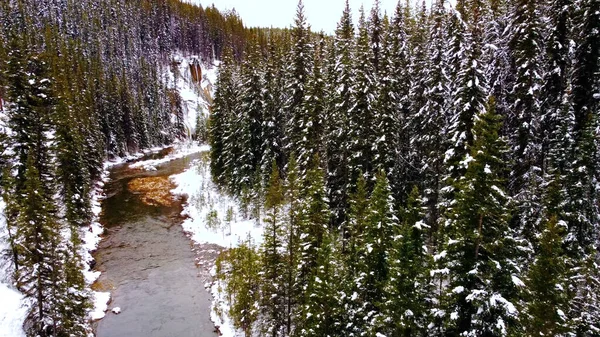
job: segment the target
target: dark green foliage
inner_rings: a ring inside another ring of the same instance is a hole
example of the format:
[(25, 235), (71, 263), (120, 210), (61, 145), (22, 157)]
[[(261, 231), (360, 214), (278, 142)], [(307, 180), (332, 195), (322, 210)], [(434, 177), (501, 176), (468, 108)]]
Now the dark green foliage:
[(286, 268), (285, 258), (282, 252), (284, 250), (285, 230), (284, 226), (285, 222), (284, 203), (284, 194), (282, 182), (280, 179), (279, 170), (275, 162), (273, 160), (271, 177), (265, 199), (265, 208), (267, 215), (265, 219), (266, 224), (261, 256), (262, 286), (261, 295), (262, 301), (261, 305), (264, 310), (264, 333), (273, 336), (277, 336), (284, 326), (286, 322), (285, 311), (285, 274), (281, 272)]
[(240, 243), (239, 247), (228, 251), (227, 255), (220, 258), (221, 264), (225, 263), (224, 269), (227, 274), (219, 276), (223, 277), (228, 274), (226, 292), (234, 299), (231, 306), (229, 314), (232, 318), (235, 327), (241, 329), (244, 333), (246, 337), (252, 336), (252, 328), (258, 316), (258, 303), (260, 300), (260, 257), (249, 238), (245, 241)]
[[(215, 115), (227, 110), (222, 133), (214, 133), (215, 181), (248, 201), (268, 184), (273, 160), (287, 179), (285, 235), (281, 249), (286, 280), (278, 293), (284, 293), (286, 322), (278, 334), (329, 336), (516, 336), (529, 334), (594, 336), (599, 330), (597, 247), (600, 236), (598, 197), (598, 40), (598, 2), (594, 0), (518, 1), (457, 1), (455, 8), (437, 0), (429, 10), (424, 2), (413, 7), (399, 3), (392, 18), (381, 15), (378, 1), (367, 17), (362, 10), (355, 33), (348, 0), (333, 36), (311, 33), (300, 1), (293, 29), (256, 37), (266, 58), (255, 64), (250, 52), (241, 70), (229, 61), (229, 102), (222, 100), (213, 106)], [(262, 106), (262, 125), (249, 133), (246, 123), (255, 119), (233, 113), (238, 105), (239, 79), (256, 70), (263, 80), (263, 93), (250, 95), (243, 105)], [(251, 147), (247, 136), (262, 138), (262, 157), (257, 167), (241, 167)]]
[(567, 335), (571, 330), (569, 320), (566, 315), (569, 302), (567, 260), (562, 248), (567, 230), (565, 222), (559, 222), (556, 216), (552, 216), (547, 222), (540, 239), (539, 246), (539, 251), (529, 271), (526, 282), (528, 291), (526, 300), (527, 304), (524, 313), (524, 330), (527, 336), (552, 336)]
[(306, 189), (303, 194), (302, 199), (301, 217), (298, 228), (298, 247), (299, 251), (298, 262), (298, 273), (296, 279), (296, 286), (303, 291), (304, 295), (299, 298), (299, 302), (300, 310), (310, 302), (309, 294), (306, 290), (317, 267), (317, 261), (324, 236), (327, 235), (330, 218), (330, 213), (326, 198), (326, 193), (324, 185), (324, 178), (322, 169), (318, 165), (319, 159), (316, 155), (313, 159), (312, 167), (308, 170), (305, 183)]
[(502, 159), (506, 146), (499, 134), (501, 127), (501, 119), (495, 112), (495, 104), (492, 98), (488, 104), (486, 113), (478, 115), (476, 124), (473, 131), (475, 141), (463, 163), (466, 170), (465, 176), (457, 182), (456, 203), (451, 213), (446, 215), (448, 220), (445, 259), (444, 267), (448, 270), (448, 285), (445, 290), (447, 299), (446, 332), (452, 335), (465, 333), (494, 336), (507, 334), (503, 324), (510, 326), (516, 317), (516, 310), (513, 303), (516, 298), (516, 286), (514, 280), (517, 274), (516, 265), (516, 239), (508, 225), (510, 211), (503, 181), (505, 166)]
[[(409, 196), (398, 230), (394, 234), (394, 240), (389, 259), (389, 277), (385, 287), (385, 300), (383, 304), (383, 312), (380, 324), (384, 333), (393, 336), (421, 336), (426, 335), (428, 331), (432, 331), (427, 326), (429, 318), (430, 299), (432, 295), (430, 283), (430, 271), (433, 264), (433, 259), (427, 250), (427, 226), (424, 222), (425, 209), (422, 204), (418, 190), (415, 186)], [(403, 294), (411, 294), (411, 296), (403, 296)]]

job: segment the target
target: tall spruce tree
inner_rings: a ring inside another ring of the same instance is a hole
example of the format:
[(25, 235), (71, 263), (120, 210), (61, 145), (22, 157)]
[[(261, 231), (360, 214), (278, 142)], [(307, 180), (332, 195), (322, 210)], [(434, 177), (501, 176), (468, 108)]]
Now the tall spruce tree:
[(327, 185), (328, 197), (333, 214), (332, 221), (337, 226), (342, 226), (343, 232), (347, 234), (347, 228), (345, 224), (348, 195), (349, 171), (350, 151), (348, 147), (349, 121), (349, 114), (354, 80), (352, 63), (354, 59), (354, 27), (352, 21), (348, 0), (337, 27), (334, 40), (335, 59), (334, 64), (335, 81), (331, 86), (331, 92), (332, 110), (328, 112), (327, 141)]
[(232, 71), (233, 70), (231, 50), (229, 48), (225, 50), (222, 61), (218, 72), (217, 85), (214, 96), (213, 104), (211, 108), (210, 125), (209, 134), (210, 132), (211, 156), (211, 174), (218, 186), (224, 186), (228, 178), (225, 174), (227, 157), (226, 150), (226, 145), (227, 139), (225, 138), (228, 126), (229, 118), (235, 106), (235, 90)]
[(350, 149), (350, 165), (349, 169), (350, 179), (350, 183), (357, 180), (359, 172), (365, 174), (368, 186), (372, 186), (372, 178), (374, 174), (372, 167), (372, 147), (375, 142), (375, 135), (374, 120), (375, 116), (376, 76), (376, 69), (371, 61), (373, 58), (373, 51), (369, 44), (369, 33), (364, 10), (361, 6), (359, 20), (357, 41), (356, 42), (356, 52), (353, 65), (354, 79), (351, 101), (351, 108), (349, 111), (349, 134), (346, 147)]
[(390, 253), (397, 225), (397, 219), (394, 214), (393, 205), (393, 199), (385, 173), (381, 171), (377, 174), (375, 187), (369, 199), (369, 203), (358, 261), (358, 274), (356, 280), (361, 301), (358, 316), (362, 321), (363, 329), (362, 333), (375, 334), (379, 329), (377, 322), (382, 313), (382, 309), (385, 299), (385, 286), (388, 280), (390, 265)]
[[(311, 158), (304, 158), (303, 154), (311, 151), (303, 147), (302, 139), (309, 139), (308, 128), (310, 119), (304, 104), (306, 97), (306, 88), (307, 82), (311, 73), (312, 65), (311, 57), (313, 50), (310, 38), (310, 28), (305, 17), (303, 1), (299, 0), (292, 32), (292, 41), (293, 45), (290, 57), (290, 68), (286, 85), (286, 90), (288, 93), (288, 98), (285, 106), (290, 116), (288, 123), (288, 129), (289, 147), (288, 152), (296, 152), (298, 163), (302, 178), (306, 175), (307, 168), (310, 163)], [(303, 163), (301, 159), (307, 159)]]
[[(305, 183), (306, 190), (303, 194), (302, 203), (302, 218), (299, 224), (298, 231), (298, 253), (299, 251), (296, 282), (298, 288), (301, 292), (299, 299), (298, 307), (299, 313), (304, 314), (307, 307), (311, 300), (310, 295), (307, 291), (311, 279), (315, 274), (319, 252), (323, 242), (324, 237), (328, 232), (330, 217), (330, 213), (326, 198), (326, 193), (324, 185), (324, 173), (318, 164), (320, 160), (316, 155), (310, 169), (308, 170)], [(304, 315), (300, 316), (296, 314), (297, 322), (301, 327), (307, 317)]]
[(265, 209), (267, 214), (265, 221), (264, 241), (262, 245), (261, 263), (262, 277), (261, 283), (262, 283), (261, 295), (262, 299), (261, 307), (264, 315), (263, 324), (263, 332), (268, 335), (275, 337), (280, 335), (285, 324), (285, 291), (285, 276), (281, 271), (285, 269), (285, 258), (282, 253), (284, 249), (284, 226), (285, 222), (284, 201), (284, 193), (281, 178), (280, 180), (279, 169), (274, 160), (272, 166), (272, 172), (265, 198)]
[(509, 45), (512, 51), (515, 78), (512, 90), (510, 94), (510, 113), (506, 120), (513, 132), (510, 141), (514, 163), (514, 167), (511, 173), (510, 190), (517, 202), (517, 213), (514, 220), (521, 229), (524, 236), (531, 240), (539, 224), (539, 217), (542, 202), (535, 191), (543, 185), (541, 170), (541, 159), (540, 106), (541, 62), (542, 46), (540, 14), (539, 2), (524, 0), (514, 4), (512, 11), (512, 31)]
[(445, 262), (442, 266), (448, 271), (445, 311), (446, 325), (444, 333), (448, 335), (468, 335), (507, 336), (517, 319), (515, 302), (517, 293), (515, 284), (518, 279), (516, 255), (517, 241), (516, 234), (509, 227), (510, 212), (503, 179), (506, 166), (503, 160), (507, 145), (499, 135), (501, 127), (500, 117), (495, 113), (493, 98), (488, 104), (486, 113), (478, 114), (473, 131), (473, 143), (461, 164), (465, 166), (466, 172), (464, 178), (457, 181), (456, 203), (451, 213), (447, 215), (449, 223), (445, 250), (442, 254)]
[[(422, 336), (433, 333), (429, 323), (429, 310), (432, 293), (430, 283), (430, 271), (433, 265), (433, 260), (427, 249), (427, 226), (424, 221), (426, 208), (423, 206), (418, 189), (414, 187), (409, 196), (401, 218), (400, 226), (394, 233), (394, 239), (389, 258), (389, 277), (386, 283), (382, 317), (380, 324), (383, 328), (383, 334), (387, 336)], [(406, 297), (402, 294), (412, 294)]]

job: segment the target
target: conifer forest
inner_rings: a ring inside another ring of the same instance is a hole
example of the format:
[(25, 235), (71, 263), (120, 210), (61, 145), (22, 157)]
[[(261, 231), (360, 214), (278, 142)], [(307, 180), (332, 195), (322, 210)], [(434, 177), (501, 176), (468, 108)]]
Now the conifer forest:
[(348, 0), (332, 34), (312, 31), (301, 0), (288, 28), (249, 28), (236, 12), (171, 0), (5, 0), (0, 2), (0, 185), (10, 246), (3, 254), (12, 266), (11, 281), (31, 304), (23, 327), (28, 336), (90, 336), (90, 290), (84, 279), (80, 229), (92, 220), (90, 192), (102, 175), (105, 161), (192, 137), (183, 123), (182, 97), (165, 76), (176, 53), (199, 56), (202, 62), (219, 66), (206, 124), (201, 120), (193, 137), (210, 145), (210, 177), (221, 193), (236, 199), (245, 216), (264, 226), (260, 243), (249, 237), (218, 256), (214, 278), (222, 281), (230, 304), (226, 313), (241, 336), (304, 337), (391, 337), (600, 336), (600, 0), (469, 0), (417, 2), (401, 0), (392, 14), (381, 10), (379, 0), (353, 17)]

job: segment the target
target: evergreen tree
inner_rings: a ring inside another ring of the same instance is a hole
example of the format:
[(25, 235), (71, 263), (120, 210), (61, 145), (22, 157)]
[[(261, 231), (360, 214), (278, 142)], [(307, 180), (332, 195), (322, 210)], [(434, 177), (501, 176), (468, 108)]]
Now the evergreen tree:
[[(309, 137), (308, 128), (310, 119), (304, 104), (306, 96), (306, 87), (308, 79), (311, 73), (312, 66), (311, 57), (313, 48), (310, 42), (310, 28), (305, 17), (303, 1), (299, 0), (296, 12), (295, 22), (292, 31), (292, 40), (293, 46), (292, 50), (289, 77), (286, 84), (286, 90), (289, 96), (285, 106), (290, 116), (288, 123), (289, 152), (295, 152), (298, 156), (298, 164), (300, 168), (301, 177), (305, 177), (307, 166), (311, 162), (304, 162), (300, 161), (303, 157), (302, 153), (310, 153), (309, 149), (303, 148), (302, 140)], [(309, 160), (312, 158), (305, 158)]]
[(346, 147), (350, 149), (349, 173), (350, 175), (350, 183), (357, 180), (359, 172), (365, 174), (368, 185), (371, 186), (371, 177), (375, 175), (372, 169), (372, 146), (375, 142), (374, 120), (375, 116), (375, 109), (374, 104), (376, 93), (376, 71), (371, 61), (373, 59), (372, 50), (369, 44), (369, 35), (368, 28), (363, 8), (361, 7), (360, 13), (355, 57), (353, 66), (354, 76), (351, 101), (351, 108), (349, 111), (349, 134)]
[[(388, 176), (394, 196), (399, 205), (403, 203), (410, 192), (411, 185), (415, 181), (416, 171), (409, 161), (411, 148), (410, 140), (414, 131), (410, 124), (410, 106), (411, 102), (409, 94), (413, 79), (410, 67), (409, 39), (407, 32), (410, 18), (408, 7), (403, 8), (399, 0), (389, 30), (389, 55), (386, 59), (389, 67), (387, 75), (390, 79), (391, 88), (390, 92), (393, 106), (384, 110), (382, 104), (378, 107), (382, 116), (386, 115), (386, 110), (395, 112), (398, 126), (396, 131), (391, 133), (394, 137), (386, 135), (385, 143), (393, 144), (397, 143), (397, 148), (392, 158), (395, 175)], [(379, 95), (385, 94), (385, 76)]]
[(411, 122), (413, 128), (421, 131), (410, 141), (415, 149), (416, 155), (419, 159), (418, 166), (424, 193), (428, 208), (426, 223), (431, 227), (431, 234), (434, 245), (438, 242), (436, 237), (439, 218), (438, 205), (440, 192), (444, 170), (444, 150), (446, 142), (446, 118), (449, 100), (449, 93), (446, 86), (448, 82), (445, 72), (446, 62), (444, 52), (446, 46), (443, 22), (445, 14), (443, 1), (437, 1), (434, 7), (430, 22), (429, 37), (427, 44), (427, 72), (422, 80), (425, 86), (426, 103), (419, 111), (415, 111)]
[(562, 249), (566, 232), (566, 222), (558, 221), (556, 216), (552, 216), (547, 222), (545, 230), (541, 234), (538, 253), (530, 268), (526, 281), (528, 291), (527, 296), (527, 304), (523, 313), (524, 329), (527, 336), (567, 336), (570, 332), (569, 321), (567, 317), (569, 299), (568, 290), (568, 277), (566, 256)]
[(446, 250), (439, 254), (444, 257), (443, 269), (447, 270), (448, 278), (445, 290), (445, 316), (446, 320), (445, 335), (469, 335), (506, 336), (516, 320), (517, 311), (514, 302), (516, 298), (516, 285), (518, 278), (516, 260), (517, 237), (508, 225), (510, 212), (507, 207), (509, 200), (504, 190), (503, 173), (505, 166), (503, 159), (506, 146), (499, 134), (501, 127), (500, 118), (495, 114), (493, 98), (489, 101), (487, 112), (477, 116), (473, 132), (474, 143), (461, 165), (467, 166), (465, 176), (457, 182), (456, 203), (448, 217)]
[[(389, 267), (389, 277), (385, 287), (385, 301), (383, 305), (382, 319), (380, 323), (386, 336), (418, 336), (431, 335), (433, 331), (428, 326), (428, 311), (431, 298), (430, 276), (429, 275), (433, 261), (427, 250), (427, 226), (424, 222), (425, 212), (417, 187), (415, 187), (410, 194), (398, 229), (394, 234), (394, 242), (390, 250)], [(407, 297), (403, 294), (412, 294)]]
[(302, 292), (301, 286), (297, 281), (298, 271), (297, 267), (301, 257), (300, 244), (300, 227), (303, 220), (303, 205), (301, 201), (302, 189), (303, 184), (299, 176), (299, 169), (294, 154), (291, 155), (287, 170), (286, 193), (286, 200), (289, 204), (288, 217), (288, 222), (285, 231), (286, 240), (285, 243), (287, 249), (286, 254), (285, 273), (285, 302), (286, 334), (290, 335), (292, 331), (293, 316), (296, 312), (296, 307)]
[(239, 246), (229, 252), (228, 261), (230, 265), (231, 277), (229, 277), (226, 292), (231, 295), (233, 300), (228, 313), (232, 317), (234, 326), (242, 330), (245, 337), (252, 337), (254, 323), (257, 321), (260, 296), (260, 278), (259, 274), (260, 266), (260, 259), (250, 238), (240, 242)]
[(280, 170), (283, 171), (285, 163), (284, 150), (284, 130), (285, 122), (282, 117), (282, 106), (281, 102), (282, 96), (282, 90), (280, 65), (281, 59), (280, 51), (277, 45), (277, 41), (272, 40), (269, 45), (269, 51), (265, 66), (264, 75), (265, 90), (262, 91), (264, 105), (263, 116), (263, 126), (262, 131), (264, 144), (263, 145), (264, 153), (262, 158), (261, 171), (264, 173), (265, 179), (270, 179), (266, 173), (273, 160), (275, 160)]
[(300, 167), (308, 168), (313, 157), (316, 155), (322, 156), (324, 153), (323, 143), (325, 118), (324, 113), (324, 83), (322, 74), (323, 70), (325, 41), (322, 35), (319, 42), (314, 51), (313, 69), (306, 83), (306, 95), (303, 107), (306, 119), (303, 123), (304, 127), (304, 135), (300, 142), (300, 146), (298, 150), (298, 160)]
[(339, 287), (341, 279), (339, 272), (341, 263), (340, 256), (338, 249), (339, 247), (335, 245), (333, 235), (325, 232), (321, 245), (318, 250), (318, 256), (315, 267), (314, 274), (311, 278), (307, 287), (306, 295), (308, 299), (306, 302), (306, 307), (303, 312), (306, 318), (301, 326), (297, 327), (296, 335), (301, 336), (342, 336), (341, 331), (342, 328), (340, 318), (341, 312)]
[(239, 173), (240, 181), (251, 186), (258, 183), (252, 180), (255, 173), (260, 167), (260, 163), (264, 151), (263, 146), (264, 142), (263, 138), (263, 116), (264, 104), (262, 93), (264, 82), (259, 67), (261, 60), (260, 49), (255, 45), (249, 47), (248, 53), (241, 70), (240, 82), (241, 86), (241, 105), (237, 111), (240, 116), (236, 121), (244, 126), (240, 128), (243, 133), (238, 133), (236, 137), (241, 137), (237, 141), (242, 142), (241, 157), (235, 159), (242, 164), (238, 164), (240, 171)]
[(540, 9), (537, 1), (521, 1), (514, 5), (512, 21), (512, 31), (510, 43), (515, 71), (515, 79), (510, 97), (511, 101), (510, 112), (507, 121), (513, 131), (510, 142), (515, 165), (511, 173), (510, 189), (517, 202), (517, 213), (514, 220), (519, 226), (525, 237), (531, 240), (539, 222), (538, 215), (541, 208), (541, 202), (536, 191), (542, 184), (541, 167), (540, 110), (540, 86), (541, 78), (540, 59), (542, 43), (541, 34)]
[(597, 94), (600, 89), (600, 65), (599, 56), (600, 34), (598, 30), (600, 26), (599, 4), (595, 1), (581, 1), (581, 19), (575, 30), (580, 32), (579, 43), (576, 49), (572, 75), (572, 86), (570, 94), (570, 101), (572, 102), (573, 120), (574, 125), (571, 133), (574, 142), (570, 161), (572, 165), (569, 179), (570, 190), (568, 194), (570, 210), (575, 215), (569, 226), (571, 232), (577, 239), (579, 254), (600, 237), (598, 201), (598, 190), (595, 186), (600, 172), (597, 165), (599, 152), (597, 138), (598, 116), (600, 105)]
[[(298, 229), (298, 249), (299, 251), (296, 282), (299, 289), (302, 295), (299, 299), (298, 308), (300, 313), (304, 313), (307, 305), (310, 301), (307, 290), (311, 279), (316, 269), (319, 249), (321, 248), (324, 236), (328, 233), (328, 229), (330, 218), (330, 214), (326, 199), (326, 195), (323, 172), (319, 165), (319, 158), (315, 155), (310, 169), (308, 170), (305, 183), (306, 189), (302, 199), (302, 217)], [(307, 316), (296, 316), (298, 325), (302, 326), (306, 317)]]
[(346, 332), (349, 336), (356, 336), (361, 334), (364, 330), (365, 323), (362, 319), (362, 308), (364, 304), (362, 299), (358, 295), (361, 290), (360, 284), (354, 281), (360, 277), (361, 269), (359, 263), (362, 258), (362, 251), (365, 246), (365, 231), (367, 227), (367, 218), (369, 214), (369, 203), (366, 182), (364, 175), (360, 174), (356, 183), (356, 191), (349, 196), (349, 207), (347, 223), (349, 232), (347, 237), (343, 237), (343, 250), (345, 257), (344, 261), (345, 267), (345, 281), (342, 287), (346, 290), (347, 294), (344, 298), (344, 308), (347, 314), (347, 319), (348, 323), (342, 331)]
[(59, 334), (62, 330), (61, 306), (66, 297), (66, 287), (62, 272), (62, 268), (64, 249), (61, 240), (59, 223), (54, 214), (56, 210), (50, 195), (43, 193), (44, 187), (41, 173), (36, 167), (35, 155), (32, 151), (26, 164), (24, 193), (28, 196), (27, 202), (22, 204), (17, 219), (17, 230), (15, 244), (17, 248), (19, 268), (16, 275), (17, 286), (32, 303), (31, 309), (25, 323), (27, 334), (33, 336), (37, 335), (44, 336)]
[(270, 181), (265, 200), (265, 208), (267, 215), (265, 219), (266, 224), (264, 234), (264, 242), (262, 246), (262, 262), (261, 266), (262, 274), (262, 288), (261, 293), (262, 301), (261, 305), (264, 315), (264, 333), (275, 337), (279, 335), (285, 323), (284, 309), (285, 309), (284, 295), (285, 275), (280, 272), (285, 269), (284, 262), (285, 264), (283, 252), (284, 248), (284, 195), (278, 168), (274, 160), (273, 162)]
[(227, 144), (225, 138), (228, 126), (229, 117), (235, 107), (235, 89), (233, 81), (231, 51), (230, 49), (226, 49), (218, 73), (217, 86), (213, 103), (211, 109), (209, 134), (210, 132), (211, 156), (211, 174), (218, 186), (224, 186), (227, 181), (227, 177), (225, 176), (227, 155), (225, 152)]
[(333, 73), (335, 81), (331, 86), (330, 92), (333, 110), (328, 111), (327, 150), (327, 185), (328, 197), (333, 215), (332, 220), (336, 226), (342, 226), (342, 230), (345, 236), (348, 230), (345, 224), (348, 194), (349, 174), (348, 170), (350, 158), (350, 151), (348, 147), (349, 122), (354, 79), (353, 75), (354, 45), (354, 30), (348, 0), (336, 30), (334, 43), (335, 57)]
[(390, 259), (390, 253), (398, 220), (393, 214), (393, 200), (386, 175), (380, 171), (377, 176), (374, 189), (369, 200), (369, 206), (367, 214), (358, 263), (358, 276), (355, 281), (358, 287), (361, 304), (358, 315), (364, 325), (364, 333), (368, 331), (372, 334), (377, 331), (377, 319), (381, 314), (384, 301), (384, 289), (389, 277)]

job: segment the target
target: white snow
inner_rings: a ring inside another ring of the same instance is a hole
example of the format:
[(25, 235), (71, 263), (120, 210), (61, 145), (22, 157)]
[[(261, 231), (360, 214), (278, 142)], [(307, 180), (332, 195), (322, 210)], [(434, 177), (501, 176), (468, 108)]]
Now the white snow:
[(454, 293), (459, 294), (463, 292), (464, 292), (465, 288), (462, 286), (458, 286), (456, 287), (451, 291)]
[[(195, 131), (197, 115), (200, 113), (208, 115), (208, 98), (204, 97), (207, 93), (212, 93), (214, 84), (216, 83), (218, 66), (220, 62), (216, 61), (212, 64), (207, 64), (201, 60), (198, 56), (184, 56), (180, 54), (175, 54), (172, 58), (178, 65), (176, 74), (170, 71), (166, 75), (168, 79), (169, 87), (174, 87), (179, 93), (182, 99), (184, 114), (184, 121), (188, 134), (193, 134)], [(200, 64), (202, 75), (201, 83), (194, 83), (189, 66), (195, 62)]]
[[(188, 196), (188, 201), (182, 214), (189, 216), (182, 224), (185, 231), (189, 233), (195, 242), (216, 244), (226, 248), (237, 246), (241, 241), (245, 240), (250, 236), (256, 244), (261, 244), (263, 229), (261, 224), (255, 220), (244, 219), (237, 200), (221, 193), (211, 180), (208, 161), (196, 160), (189, 169), (180, 174), (171, 176), (171, 180), (178, 186), (172, 190), (172, 194)], [(216, 215), (213, 226), (209, 226), (207, 219), (210, 215)], [(231, 218), (228, 219), (228, 212)]]
[(22, 327), (24, 321), (27, 314), (27, 306), (24, 302), (23, 297), (21, 293), (5, 284), (0, 283), (0, 296), (2, 303), (0, 306), (0, 337), (26, 337)]
[(129, 165), (130, 168), (140, 168), (147, 171), (155, 171), (159, 165), (187, 156), (194, 153), (201, 152), (206, 152), (210, 150), (210, 147), (206, 145), (198, 145), (192, 142), (182, 142), (174, 145), (174, 152), (160, 159), (149, 160), (137, 162)]
[(121, 308), (119, 307), (114, 307), (111, 311), (115, 314), (120, 314), (121, 312)]
[[(22, 326), (28, 310), (28, 306), (21, 293), (14, 288), (11, 283), (12, 265), (8, 256), (0, 253), (0, 337), (26, 337)], [(0, 251), (3, 252), (9, 249), (8, 236), (8, 232), (4, 215), (5, 203), (0, 200)]]
[(525, 287), (525, 285), (523, 281), (521, 279), (514, 275), (512, 275), (512, 280), (513, 284), (517, 286), (518, 287)]
[(98, 320), (104, 318), (107, 310), (108, 310), (108, 303), (110, 300), (110, 292), (94, 292), (93, 297), (94, 309), (90, 313), (90, 318), (93, 320)]

